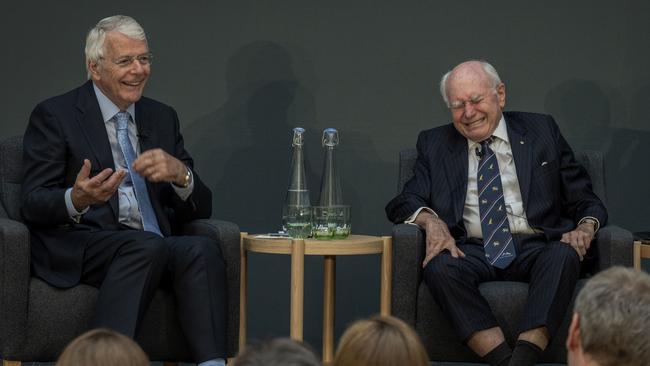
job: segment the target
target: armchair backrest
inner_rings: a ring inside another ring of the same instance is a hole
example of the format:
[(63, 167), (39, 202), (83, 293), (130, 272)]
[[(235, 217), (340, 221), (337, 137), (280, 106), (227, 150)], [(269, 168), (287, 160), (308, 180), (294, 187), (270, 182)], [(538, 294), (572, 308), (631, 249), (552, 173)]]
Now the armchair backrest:
[(0, 141), (0, 217), (8, 218), (22, 222), (20, 211), (21, 205), (21, 187), (23, 176), (22, 168), (23, 156), (22, 142), (23, 140), (22, 136), (13, 136)]
[[(594, 192), (607, 207), (606, 196), (606, 191), (604, 173), (604, 161), (602, 153), (597, 151), (579, 151), (575, 153), (576, 160), (585, 168), (591, 179)], [(397, 186), (397, 192), (400, 194), (404, 186), (414, 175), (414, 169), (417, 156), (417, 151), (411, 148), (400, 151), (399, 168)]]

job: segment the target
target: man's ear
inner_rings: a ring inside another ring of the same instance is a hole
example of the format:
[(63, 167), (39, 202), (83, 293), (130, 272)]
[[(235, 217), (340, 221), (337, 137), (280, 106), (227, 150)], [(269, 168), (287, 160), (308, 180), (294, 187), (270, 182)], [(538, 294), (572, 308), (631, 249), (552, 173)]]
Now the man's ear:
[(572, 321), (569, 328), (566, 342), (566, 346), (567, 350), (574, 351), (581, 348), (580, 331), (579, 325), (580, 321), (579, 313), (573, 313)]
[(99, 63), (96, 61), (89, 61), (88, 64), (88, 70), (90, 71), (91, 77), (92, 79), (96, 81), (97, 80), (100, 78), (99, 69)]
[(506, 100), (506, 88), (504, 83), (499, 83), (496, 88), (496, 90), (498, 98), (498, 103), (501, 109), (505, 108)]

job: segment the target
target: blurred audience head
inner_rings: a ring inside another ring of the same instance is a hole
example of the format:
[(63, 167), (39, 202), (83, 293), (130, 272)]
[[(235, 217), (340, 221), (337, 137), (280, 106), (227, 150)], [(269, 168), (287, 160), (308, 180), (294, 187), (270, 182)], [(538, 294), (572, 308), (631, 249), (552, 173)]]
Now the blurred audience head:
[(322, 365), (313, 352), (307, 345), (287, 338), (278, 338), (254, 344), (248, 345), (238, 356), (235, 360), (234, 366), (320, 366)]
[(429, 362), (427, 353), (415, 331), (400, 319), (389, 316), (376, 316), (369, 319), (355, 322), (345, 331), (339, 343), (334, 360), (334, 366), (400, 366), (404, 365), (415, 366), (428, 366)]
[(572, 366), (592, 365), (607, 366), (621, 365), (634, 366), (648, 365), (650, 361), (650, 275), (630, 268), (613, 267), (599, 273), (588, 280), (576, 299), (573, 316), (566, 343), (568, 354), (568, 364)]
[(149, 366), (150, 362), (143, 350), (131, 339), (117, 332), (103, 328), (99, 328), (86, 332), (75, 339), (67, 345), (56, 364), (56, 366), (77, 366), (81, 365), (88, 366)]

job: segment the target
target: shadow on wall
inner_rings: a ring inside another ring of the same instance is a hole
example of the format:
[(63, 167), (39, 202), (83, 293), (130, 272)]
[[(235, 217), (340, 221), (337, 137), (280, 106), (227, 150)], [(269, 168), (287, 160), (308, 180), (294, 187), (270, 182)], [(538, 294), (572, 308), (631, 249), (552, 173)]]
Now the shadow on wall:
[[(650, 102), (650, 85), (646, 85), (638, 89), (631, 100), (632, 106), (627, 106), (619, 91), (607, 86), (602, 86), (591, 80), (566, 80), (548, 92), (545, 103), (545, 110), (554, 116), (566, 138), (570, 143), (574, 150), (594, 150), (602, 152), (605, 157), (605, 167), (607, 186), (607, 205), (611, 221), (632, 231), (650, 230), (650, 196), (646, 193), (650, 176), (650, 164), (647, 159), (647, 147), (650, 142), (650, 131), (617, 127), (621, 125), (635, 125), (647, 119), (645, 112), (646, 107)], [(629, 111), (629, 121), (637, 123), (626, 123)]]
[(314, 121), (313, 95), (295, 75), (292, 57), (285, 48), (273, 42), (257, 41), (244, 46), (229, 58), (226, 71), (227, 99), (218, 109), (190, 124), (184, 133), (188, 149), (194, 156), (203, 178), (213, 190), (213, 216), (238, 223), (242, 231), (265, 232), (276, 230), (280, 227), (281, 207), (286, 189), (290, 156), (291, 129), (303, 121)]
[[(318, 86), (310, 57), (300, 48), (282, 46), (276, 43), (259, 41), (244, 45), (229, 58), (226, 69), (227, 99), (218, 109), (187, 125), (183, 132), (188, 151), (192, 153), (202, 178), (213, 191), (213, 217), (236, 222), (242, 231), (253, 233), (279, 230), (281, 223), (281, 208), (286, 192), (291, 153), (291, 130), (298, 125), (307, 129), (305, 154), (307, 181), (313, 203), (318, 199), (323, 159), (323, 149), (320, 141), (322, 130), (327, 127), (337, 127), (341, 135), (341, 144), (337, 153), (345, 203), (353, 205), (353, 232), (375, 234), (388, 232), (389, 226), (382, 209), (394, 193), (396, 167), (380, 161), (373, 140), (373, 131), (358, 128), (350, 121), (332, 111), (334, 121), (317, 121), (313, 94)], [(249, 338), (287, 335), (289, 297), (274, 295), (288, 292), (289, 267), (286, 257), (262, 255), (249, 256)], [(377, 256), (361, 256), (338, 261), (340, 279), (346, 279), (337, 283), (337, 297), (348, 299), (353, 305), (341, 307), (337, 314), (337, 329), (342, 330), (351, 319), (376, 312), (379, 289), (379, 261)], [(310, 293), (305, 300), (305, 319), (319, 319), (322, 311), (321, 291), (311, 291), (322, 287), (321, 258), (312, 257), (306, 259), (305, 288)], [(313, 345), (320, 344), (321, 330), (319, 322), (306, 322), (305, 339)], [(389, 197), (380, 193), (382, 184), (389, 184)], [(334, 98), (345, 98), (343, 92)]]

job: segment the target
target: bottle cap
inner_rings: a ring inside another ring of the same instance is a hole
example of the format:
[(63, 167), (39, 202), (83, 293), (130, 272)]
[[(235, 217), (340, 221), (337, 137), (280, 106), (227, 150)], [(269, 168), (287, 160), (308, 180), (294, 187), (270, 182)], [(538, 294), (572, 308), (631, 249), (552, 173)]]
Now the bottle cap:
[(293, 129), (292, 147), (298, 146), (302, 146), (303, 144), (304, 139), (303, 135), (305, 131), (305, 129), (300, 127), (297, 127)]
[(322, 145), (325, 146), (331, 147), (335, 146), (339, 144), (339, 137), (338, 132), (336, 129), (332, 128), (328, 128), (323, 131), (322, 141)]

